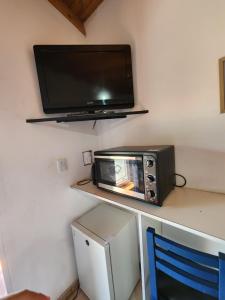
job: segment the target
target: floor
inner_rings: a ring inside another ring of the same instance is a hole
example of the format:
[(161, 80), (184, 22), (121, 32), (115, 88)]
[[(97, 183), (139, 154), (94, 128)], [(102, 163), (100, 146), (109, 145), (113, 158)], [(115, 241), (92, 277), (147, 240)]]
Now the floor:
[[(136, 287), (134, 291), (134, 292), (129, 300), (141, 300), (141, 284), (139, 283)], [(84, 294), (82, 290), (80, 290), (78, 295), (77, 300), (88, 300), (89, 298)]]

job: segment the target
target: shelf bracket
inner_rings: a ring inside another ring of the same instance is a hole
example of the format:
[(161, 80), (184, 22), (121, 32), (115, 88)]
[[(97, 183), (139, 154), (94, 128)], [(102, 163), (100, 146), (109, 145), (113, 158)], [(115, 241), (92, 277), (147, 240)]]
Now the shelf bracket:
[(97, 121), (98, 120), (94, 120), (94, 122), (92, 128), (93, 130), (95, 128)]

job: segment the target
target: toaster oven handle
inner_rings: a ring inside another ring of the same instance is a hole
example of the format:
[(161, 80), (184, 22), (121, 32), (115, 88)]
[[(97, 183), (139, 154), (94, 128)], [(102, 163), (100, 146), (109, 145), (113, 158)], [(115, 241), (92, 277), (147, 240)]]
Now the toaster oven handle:
[(94, 156), (94, 158), (104, 159), (121, 160), (132, 160), (136, 161), (134, 160), (142, 161), (142, 157), (140, 156), (135, 157), (133, 156)]

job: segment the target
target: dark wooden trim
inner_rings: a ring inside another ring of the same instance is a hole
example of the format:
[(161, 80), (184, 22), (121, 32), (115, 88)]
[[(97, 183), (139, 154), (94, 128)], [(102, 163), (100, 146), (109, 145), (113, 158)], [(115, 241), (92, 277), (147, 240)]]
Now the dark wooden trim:
[(89, 4), (83, 11), (79, 16), (82, 21), (85, 22), (90, 16), (97, 8), (103, 1), (104, 0), (92, 0)]
[(221, 113), (225, 113), (225, 89), (224, 85), (225, 85), (224, 71), (225, 57), (223, 57), (219, 59), (219, 73), (220, 89), (220, 111)]
[(48, 0), (51, 4), (67, 18), (79, 31), (85, 35), (86, 35), (86, 31), (83, 23), (78, 16), (76, 16), (73, 12), (65, 3), (60, 0)]

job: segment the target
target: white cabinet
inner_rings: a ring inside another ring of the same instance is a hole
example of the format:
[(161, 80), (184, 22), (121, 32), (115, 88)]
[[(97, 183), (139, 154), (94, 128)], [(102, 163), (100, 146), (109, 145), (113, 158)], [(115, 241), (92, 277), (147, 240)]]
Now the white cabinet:
[(72, 227), (76, 259), (80, 284), (81, 288), (91, 300), (128, 300), (139, 279), (139, 262), (138, 249), (136, 219), (134, 215), (115, 207), (105, 204), (101, 204), (82, 216), (72, 223)]

